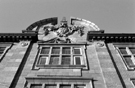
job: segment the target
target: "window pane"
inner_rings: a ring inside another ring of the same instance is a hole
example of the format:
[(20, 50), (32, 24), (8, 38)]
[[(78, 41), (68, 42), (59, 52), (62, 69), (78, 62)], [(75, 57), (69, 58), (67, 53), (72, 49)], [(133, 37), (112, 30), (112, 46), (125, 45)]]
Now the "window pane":
[(0, 47), (0, 51), (4, 51), (5, 49), (5, 47)]
[(71, 88), (71, 85), (60, 85), (60, 88)]
[(74, 88), (86, 88), (86, 86), (84, 85), (75, 85)]
[(56, 88), (56, 84), (48, 84), (44, 86), (46, 87), (44, 88)]
[(4, 52), (5, 48), (6, 47), (0, 47), (0, 54), (2, 54)]
[(45, 65), (46, 61), (46, 57), (40, 57), (39, 64), (40, 65)]
[(62, 54), (70, 54), (70, 47), (63, 47), (62, 52)]
[(0, 51), (0, 55), (1, 54), (4, 52)]
[(29, 88), (42, 88), (42, 84), (31, 84), (31, 87)]
[(133, 53), (131, 54), (135, 54), (135, 48), (130, 48), (130, 51)]
[(122, 54), (127, 54), (126, 48), (121, 48), (119, 49)]
[(80, 54), (80, 48), (74, 48), (74, 54)]
[(41, 53), (42, 54), (49, 54), (50, 48), (51, 47), (43, 47)]
[(135, 66), (134, 65), (134, 64), (132, 60), (131, 61), (131, 56), (124, 56), (124, 58), (129, 67)]
[(62, 63), (60, 64), (65, 65), (70, 65), (70, 56), (62, 56)]
[(135, 80), (132, 80), (132, 81), (135, 87)]
[(50, 64), (53, 65), (58, 65), (59, 63), (59, 56), (51, 56), (50, 60)]
[(52, 54), (59, 54), (60, 52), (60, 47), (53, 47), (52, 50)]
[(75, 57), (75, 61), (76, 65), (81, 65), (81, 58), (79, 57)]

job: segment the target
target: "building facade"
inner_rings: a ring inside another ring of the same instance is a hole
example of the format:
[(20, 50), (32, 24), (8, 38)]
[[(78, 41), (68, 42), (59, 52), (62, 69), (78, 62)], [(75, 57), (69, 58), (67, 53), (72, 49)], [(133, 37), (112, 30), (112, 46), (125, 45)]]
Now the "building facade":
[(38, 21), (32, 24), (20, 33), (0, 33), (0, 88), (135, 88), (135, 72), (134, 74), (135, 66), (135, 33), (130, 34), (116, 33), (104, 33), (104, 30), (99, 29), (98, 26), (91, 22), (84, 19), (76, 18), (72, 16), (70, 25), (64, 17), (59, 25), (58, 22), (57, 17), (52, 17), (54, 18), (49, 18)]

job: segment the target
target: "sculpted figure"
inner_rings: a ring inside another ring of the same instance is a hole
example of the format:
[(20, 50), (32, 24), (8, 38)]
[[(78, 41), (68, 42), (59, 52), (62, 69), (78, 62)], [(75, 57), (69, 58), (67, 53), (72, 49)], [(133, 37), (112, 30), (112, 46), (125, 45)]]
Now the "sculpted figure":
[(77, 39), (73, 38), (74, 34), (76, 36), (77, 33), (79, 36), (82, 36), (84, 33), (83, 29), (85, 28), (83, 26), (79, 26), (73, 25), (68, 26), (68, 24), (65, 18), (63, 18), (63, 20), (61, 22), (60, 26), (45, 26), (42, 28), (42, 32), (43, 30), (44, 35), (42, 35), (42, 39), (39, 40), (48, 41), (50, 40), (51, 42), (52, 40), (56, 42), (54, 43), (70, 43), (74, 41), (75, 40)]

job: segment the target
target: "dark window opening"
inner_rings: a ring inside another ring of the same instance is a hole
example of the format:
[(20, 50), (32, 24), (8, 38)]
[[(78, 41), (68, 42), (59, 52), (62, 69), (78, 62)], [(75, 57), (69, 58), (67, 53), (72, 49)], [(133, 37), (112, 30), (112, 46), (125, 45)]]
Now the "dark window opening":
[(47, 84), (46, 83), (45, 88), (56, 88), (58, 86), (55, 84)]
[(60, 85), (60, 88), (71, 88), (71, 85)]
[(43, 47), (41, 51), (41, 54), (49, 54), (50, 48), (51, 47)]
[(38, 64), (41, 65), (45, 65), (47, 57), (40, 57), (39, 62)]
[(42, 84), (31, 84), (31, 87), (29, 88), (42, 88)]
[(54, 65), (58, 65), (59, 63), (59, 56), (51, 56), (50, 61), (50, 63), (48, 64)]
[(62, 52), (62, 54), (70, 54), (71, 52), (70, 51), (70, 47), (63, 47)]
[(60, 64), (65, 65), (70, 65), (70, 56), (62, 56), (62, 63)]
[(75, 57), (75, 61), (76, 65), (81, 65), (81, 58), (79, 57)]
[(59, 54), (60, 52), (60, 47), (53, 47), (52, 50), (52, 54)]
[(135, 48), (129, 48), (132, 54), (135, 54)]
[(123, 54), (127, 54), (126, 48), (119, 48), (120, 52)]
[(74, 54), (82, 54), (80, 52), (80, 48), (74, 48)]

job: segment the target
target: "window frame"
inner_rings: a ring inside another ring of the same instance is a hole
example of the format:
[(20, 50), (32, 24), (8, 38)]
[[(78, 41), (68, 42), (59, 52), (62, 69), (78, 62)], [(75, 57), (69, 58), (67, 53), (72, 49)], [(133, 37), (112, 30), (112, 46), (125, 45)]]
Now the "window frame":
[[(82, 51), (81, 53), (82, 49), (78, 47), (73, 47), (73, 54), (76, 55), (82, 55)], [(76, 54), (74, 53), (74, 49), (79, 49), (80, 50), (80, 54)]]
[[(123, 63), (125, 64), (125, 68), (129, 71), (134, 71), (135, 69), (135, 54), (134, 54), (129, 50), (132, 48), (134, 48), (135, 50), (135, 44), (131, 43), (133, 44), (127, 43), (124, 44), (123, 42), (123, 44), (119, 43), (114, 43), (114, 45), (116, 48), (116, 49), (121, 57), (122, 57)], [(132, 57), (129, 59), (133, 62), (134, 66), (130, 66), (126, 60), (125, 56), (126, 57), (128, 57), (128, 56)], [(126, 50), (127, 54), (122, 54), (120, 49), (122, 49), (122, 48)]]
[(45, 65), (47, 64), (48, 58), (47, 56), (43, 56), (45, 57), (40, 57), (38, 61), (37, 65), (42, 65), (38, 63), (42, 62), (41, 61), (41, 58), (46, 58)]
[(82, 56), (74, 56), (74, 65), (78, 65), (76, 64), (76, 60), (75, 57), (80, 57), (80, 65), (84, 65), (84, 64)]
[(33, 84), (35, 83), (31, 83), (27, 86), (30, 86), (27, 88), (32, 88), (33, 85), (40, 85), (41, 87), (42, 88), (46, 88), (46, 86), (50, 85), (57, 86), (53, 88), (61, 88), (61, 86), (71, 86), (68, 88), (77, 88), (74, 86), (84, 86), (84, 88), (91, 88), (89, 87), (93, 88), (91, 84), (87, 83), (75, 84), (76, 83), (64, 84), (59, 82), (58, 84), (57, 82), (52, 84), (50, 83), (45, 83), (41, 84), (43, 83), (39, 83)]
[(133, 86), (134, 88), (135, 86), (135, 84), (133, 82), (135, 79), (135, 78), (130, 78), (130, 81)]
[(74, 83), (74, 88), (77, 88), (75, 86), (84, 86), (84, 88), (85, 88), (86, 85), (84, 84), (75, 84)]
[(86, 88), (93, 88), (93, 81), (94, 83), (93, 78), (73, 78), (75, 77), (69, 78), (65, 78), (67, 77), (62, 78), (54, 77), (56, 78), (50, 77), (45, 77), (47, 78), (39, 77), (33, 77), (35, 78), (31, 77), (26, 77), (26, 83), (24, 87), (31, 88), (31, 85), (35, 84), (40, 85), (42, 84), (41, 88), (45, 88), (46, 85), (56, 85), (56, 88), (60, 88), (60, 85), (71, 85), (71, 87), (69, 88), (75, 88), (75, 85), (85, 85)]
[(32, 88), (33, 85), (40, 85), (41, 87), (42, 88), (42, 84), (31, 84), (29, 88)]
[[(87, 60), (86, 59), (85, 44), (42, 44), (40, 45), (39, 43), (38, 50), (36, 60), (35, 59), (34, 69), (47, 68), (51, 67), (52, 68), (79, 68), (88, 69)], [(52, 54), (51, 55), (52, 49), (52, 47), (60, 47), (60, 54), (58, 54), (60, 58), (59, 59), (59, 64), (57, 65), (52, 65), (51, 66), (50, 61)], [(41, 67), (38, 65), (37, 64), (38, 61), (40, 56), (43, 55), (42, 53), (41, 55), (41, 52), (44, 47), (50, 47), (49, 54), (44, 54), (45, 55), (47, 56), (48, 55), (48, 61), (45, 65)], [(63, 65), (61, 64), (62, 60), (62, 56), (66, 56), (69, 55), (71, 57), (70, 60), (70, 65)], [(79, 65), (75, 65), (74, 58), (75, 57), (77, 56), (80, 56), (81, 57), (81, 61), (84, 61)], [(63, 55), (62, 51), (64, 47), (70, 47), (70, 54), (64, 54)], [(72, 54), (74, 53), (73, 50), (74, 47), (77, 48), (75, 47), (79, 48), (80, 46), (80, 54)]]
[[(129, 51), (129, 47), (126, 47), (127, 54), (122, 54), (120, 50), (119, 51), (119, 47), (117, 48), (121, 56), (124, 63), (125, 63), (126, 67), (127, 70), (132, 71), (135, 69), (135, 62), (134, 64), (135, 60), (135, 56), (130, 53), (132, 52)], [(130, 60), (133, 62), (134, 66), (129, 66), (127, 61), (126, 61), (125, 57), (126, 57), (129, 56), (131, 57)], [(132, 58), (134, 56), (134, 62)], [(121, 48), (121, 47), (120, 46), (120, 48)]]

